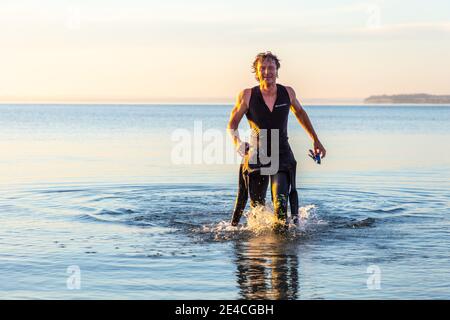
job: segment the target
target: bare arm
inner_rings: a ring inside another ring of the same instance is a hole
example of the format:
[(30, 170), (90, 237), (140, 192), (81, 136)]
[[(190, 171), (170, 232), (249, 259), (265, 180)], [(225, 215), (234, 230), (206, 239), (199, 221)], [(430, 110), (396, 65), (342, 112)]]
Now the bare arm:
[(236, 99), (236, 103), (234, 107), (231, 112), (229, 121), (227, 127), (227, 131), (231, 138), (236, 149), (239, 149), (242, 143), (239, 136), (238, 126), (242, 118), (248, 109), (248, 105), (247, 101), (249, 92), (247, 88), (246, 90), (241, 91)]
[(315, 154), (320, 153), (323, 158), (327, 154), (325, 149), (321, 143), (305, 110), (304, 110), (296, 96), (295, 92), (291, 87), (287, 87), (291, 101), (291, 110), (294, 114), (300, 124), (308, 134), (313, 141), (314, 149)]

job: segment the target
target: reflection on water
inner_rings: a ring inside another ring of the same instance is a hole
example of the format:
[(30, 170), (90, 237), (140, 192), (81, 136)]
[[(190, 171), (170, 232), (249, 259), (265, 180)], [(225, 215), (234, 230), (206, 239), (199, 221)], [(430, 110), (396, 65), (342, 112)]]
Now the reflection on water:
[(281, 299), (285, 300), (298, 298), (299, 283), (298, 282), (298, 256), (296, 243), (293, 241), (289, 241), (281, 235), (269, 233), (256, 237), (252, 237), (245, 241), (237, 241), (234, 243), (237, 281), (240, 299)]

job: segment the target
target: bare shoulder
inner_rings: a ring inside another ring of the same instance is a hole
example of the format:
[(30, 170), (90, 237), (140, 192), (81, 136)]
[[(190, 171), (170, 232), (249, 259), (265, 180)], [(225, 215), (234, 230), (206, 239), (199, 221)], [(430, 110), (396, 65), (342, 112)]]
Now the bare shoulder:
[(250, 99), (252, 90), (251, 88), (244, 88), (239, 94), (238, 99), (238, 103), (239, 101), (242, 106), (242, 104), (248, 107)]
[(286, 88), (288, 92), (291, 103), (291, 109), (294, 113), (298, 113), (299, 112), (303, 109), (302, 106), (297, 98), (297, 97), (296, 93), (292, 87), (286, 86)]
[(295, 100), (296, 96), (296, 94), (293, 88), (289, 86), (285, 86), (285, 87), (288, 92), (290, 100), (292, 103)]
[(245, 88), (242, 92), (244, 98), (246, 99), (250, 99), (251, 94), (252, 90), (251, 88)]

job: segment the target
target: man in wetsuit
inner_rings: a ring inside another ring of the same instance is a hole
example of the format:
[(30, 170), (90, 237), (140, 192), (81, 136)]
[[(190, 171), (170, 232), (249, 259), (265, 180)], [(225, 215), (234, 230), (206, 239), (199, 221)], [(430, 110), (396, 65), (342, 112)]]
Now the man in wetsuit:
[[(260, 85), (251, 88), (245, 89), (239, 93), (236, 103), (231, 113), (227, 129), (239, 154), (243, 157), (239, 173), (239, 188), (232, 219), (232, 225), (237, 226), (244, 209), (249, 195), (251, 208), (260, 205), (265, 205), (265, 198), (270, 178), (272, 199), (275, 215), (281, 220), (287, 221), (287, 206), (289, 201), (291, 212), (291, 218), (296, 221), (298, 214), (298, 197), (295, 185), (296, 165), (297, 163), (288, 142), (287, 129), (289, 110), (292, 110), (298, 121), (312, 139), (314, 154), (325, 158), (326, 151), (319, 139), (305, 111), (298, 100), (295, 91), (290, 87), (275, 83), (280, 65), (279, 59), (270, 52), (257, 54), (253, 64), (253, 71)], [(239, 136), (238, 125), (245, 114), (251, 128), (251, 134), (250, 143), (242, 142)]]

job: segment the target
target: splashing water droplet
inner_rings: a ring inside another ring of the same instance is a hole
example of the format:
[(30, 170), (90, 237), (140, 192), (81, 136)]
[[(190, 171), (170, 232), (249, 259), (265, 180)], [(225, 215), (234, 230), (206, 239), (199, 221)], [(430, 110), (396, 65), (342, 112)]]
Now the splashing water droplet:
[(214, 240), (223, 240), (235, 238), (239, 238), (243, 236), (254, 236), (281, 231), (285, 231), (294, 237), (307, 231), (309, 225), (319, 224), (322, 222), (316, 218), (316, 206), (313, 204), (298, 208), (298, 221), (296, 225), (289, 217), (286, 225), (284, 220), (279, 220), (274, 213), (273, 208), (269, 205), (263, 206), (259, 206), (252, 208), (243, 215), (247, 219), (247, 223), (242, 223), (237, 226), (232, 226), (229, 221), (222, 221), (216, 224), (211, 224), (202, 226), (200, 233), (214, 234)]

